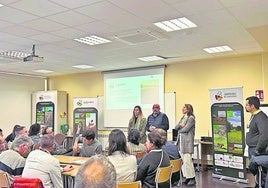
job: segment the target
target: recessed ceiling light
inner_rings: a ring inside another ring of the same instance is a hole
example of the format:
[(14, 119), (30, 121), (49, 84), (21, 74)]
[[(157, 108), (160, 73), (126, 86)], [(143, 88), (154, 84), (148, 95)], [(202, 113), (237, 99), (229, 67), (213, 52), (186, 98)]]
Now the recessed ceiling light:
[(180, 30), (185, 29), (196, 27), (198, 26), (192, 22), (188, 19), (184, 17), (181, 18), (175, 19), (174, 19), (166, 21), (163, 21), (155, 23), (153, 24), (160, 28), (168, 32)]
[(71, 67), (82, 69), (88, 69), (93, 68), (93, 66), (87, 65), (76, 65)]
[(153, 61), (165, 59), (163, 57), (159, 56), (146, 56), (148, 57), (144, 57), (138, 58), (139, 60), (148, 62)]
[(0, 4), (0, 7), (5, 6), (2, 4)]
[(209, 53), (220, 53), (229, 51), (233, 51), (232, 50), (229, 46), (226, 45), (221, 46), (207, 48), (204, 48), (203, 50)]
[(74, 39), (72, 39), (78, 42), (90, 45), (94, 45), (106, 43), (112, 42), (110, 40), (102, 38), (103, 37), (100, 37), (92, 35), (93, 36), (87, 36), (82, 38)]
[(51, 73), (55, 71), (40, 69), (42, 70), (35, 70), (34, 72), (42, 73), (46, 74), (47, 73)]
[(17, 51), (7, 51), (5, 52), (1, 52), (0, 55), (1, 57), (10, 58), (18, 59), (26, 57), (30, 55), (31, 54)]

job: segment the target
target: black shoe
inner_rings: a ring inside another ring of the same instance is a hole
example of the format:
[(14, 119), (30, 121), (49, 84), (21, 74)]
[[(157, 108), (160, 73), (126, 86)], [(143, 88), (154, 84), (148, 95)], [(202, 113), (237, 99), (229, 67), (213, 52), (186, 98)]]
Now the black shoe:
[(190, 180), (187, 184), (187, 186), (192, 186), (196, 185), (196, 180), (194, 179), (190, 179)]

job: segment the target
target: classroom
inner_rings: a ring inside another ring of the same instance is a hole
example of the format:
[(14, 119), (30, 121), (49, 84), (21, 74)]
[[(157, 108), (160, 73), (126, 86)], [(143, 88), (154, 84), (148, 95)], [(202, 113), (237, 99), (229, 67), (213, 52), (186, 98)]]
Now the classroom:
[[(105, 98), (105, 73), (115, 72), (136, 71), (158, 67), (163, 68), (163, 94), (174, 93), (172, 112), (168, 133), (168, 140), (172, 140), (172, 130), (181, 119), (183, 105), (192, 104), (196, 118), (194, 141), (199, 142), (202, 137), (212, 137), (213, 132), (212, 127), (210, 93), (210, 89), (242, 87), (243, 124), (245, 130), (252, 114), (245, 112), (246, 97), (256, 96), (256, 91), (263, 91), (261, 104), (268, 104), (268, 42), (267, 38), (268, 30), (268, 3), (264, 1), (240, 1), (206, 0), (201, 4), (194, 1), (167, 0), (133, 1), (100, 0), (92, 1), (73, 1), (43, 0), (38, 3), (33, 0), (19, 0), (17, 1), (0, 1), (0, 89), (0, 101), (2, 108), (0, 118), (0, 126), (5, 136), (11, 133), (14, 125), (19, 124), (28, 128), (37, 121), (34, 113), (33, 93), (41, 91), (63, 91), (67, 93), (66, 104), (66, 111), (56, 112), (60, 117), (62, 121), (69, 126), (71, 136), (74, 131), (74, 98)], [(196, 25), (192, 28), (182, 29), (167, 32), (157, 27), (156, 21), (161, 21), (186, 17)], [(98, 121), (98, 134), (107, 139), (112, 129), (118, 128), (127, 133), (128, 121), (122, 122), (124, 126), (110, 126), (104, 125), (103, 113)], [(78, 39), (90, 35), (99, 35), (109, 40), (106, 44), (101, 44), (96, 46), (79, 43)], [(219, 53), (208, 53), (203, 49), (225, 45), (231, 47), (230, 51)], [(138, 59), (146, 56), (158, 56), (163, 59), (150, 62), (145, 62)], [(15, 57), (7, 52), (18, 51), (28, 53), (25, 57)], [(71, 66), (86, 65), (93, 67), (87, 69), (78, 69)], [(131, 119), (133, 107), (141, 104), (134, 104), (129, 111), (127, 119)], [(160, 108), (161, 112), (170, 111), (165, 109), (164, 101)], [(34, 72), (37, 70), (48, 70), (53, 72)], [(147, 119), (151, 112), (144, 114)], [(149, 111), (153, 105), (157, 101), (150, 104)], [(56, 132), (60, 132), (59, 123)], [(9, 21), (3, 18), (10, 16)], [(102, 142), (105, 146), (108, 140)], [(98, 109), (101, 113), (104, 109)]]

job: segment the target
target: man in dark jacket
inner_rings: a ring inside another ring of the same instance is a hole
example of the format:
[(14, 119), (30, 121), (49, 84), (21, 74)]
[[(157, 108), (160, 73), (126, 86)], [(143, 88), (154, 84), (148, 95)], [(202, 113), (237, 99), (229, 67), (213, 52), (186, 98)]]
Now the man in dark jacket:
[(248, 131), (246, 134), (246, 143), (248, 146), (248, 154), (250, 160), (253, 156), (264, 154), (265, 150), (268, 145), (268, 136), (267, 132), (268, 124), (268, 118), (266, 114), (259, 109), (260, 105), (260, 102), (258, 98), (254, 96), (251, 96), (246, 99), (245, 109), (252, 114), (250, 120), (248, 127)]
[(154, 104), (152, 108), (153, 112), (151, 115), (149, 115), (147, 119), (146, 130), (150, 132), (158, 128), (162, 129), (166, 131), (169, 129), (169, 121), (167, 115), (164, 113), (160, 112), (160, 105), (158, 104)]
[[(268, 118), (266, 114), (262, 111), (259, 109), (260, 105), (260, 103), (259, 99), (255, 96), (251, 96), (251, 97), (246, 98), (246, 102), (245, 107), (246, 111), (251, 113), (251, 117), (249, 122), (248, 129), (246, 135), (246, 143), (248, 146), (248, 154), (250, 161), (251, 164), (256, 163), (255, 159), (254, 158), (259, 155), (268, 154), (268, 153), (265, 153), (268, 146), (268, 136), (267, 132), (268, 124)], [(262, 178), (264, 183), (265, 182), (264, 180), (266, 176), (267, 170), (264, 166), (263, 169), (263, 173)], [(259, 187), (258, 183), (262, 183), (261, 182), (257, 182), (255, 187)]]

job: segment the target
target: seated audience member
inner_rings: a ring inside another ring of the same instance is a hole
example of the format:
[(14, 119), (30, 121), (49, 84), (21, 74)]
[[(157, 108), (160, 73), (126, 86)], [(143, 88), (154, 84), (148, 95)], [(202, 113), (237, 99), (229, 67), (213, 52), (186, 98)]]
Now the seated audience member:
[[(165, 130), (161, 129), (156, 129), (156, 132), (162, 137), (163, 147), (162, 145), (162, 150), (168, 154), (171, 161), (172, 160), (181, 158), (180, 154), (179, 153), (178, 148), (174, 143), (173, 141), (167, 141), (167, 132)], [(177, 173), (173, 173), (172, 176), (171, 183), (172, 181), (172, 186), (176, 186), (179, 182), (180, 178), (180, 175), (178, 171)]]
[(53, 132), (52, 127), (47, 126), (43, 128), (42, 135), (45, 135), (46, 134), (54, 136), (54, 130)]
[(4, 137), (3, 136), (3, 131), (4, 130), (0, 129), (0, 136)]
[(260, 166), (262, 167), (261, 182), (256, 181), (256, 183), (255, 187), (259, 187), (259, 185), (260, 183), (262, 188), (263, 187), (268, 188), (268, 178), (267, 174), (268, 164), (268, 157), (267, 153), (266, 155), (261, 155), (252, 157), (249, 164), (249, 169), (253, 175), (254, 175), (257, 180), (259, 175), (258, 166)]
[(24, 135), (28, 135), (28, 131), (25, 126), (20, 126), (15, 129), (15, 133), (16, 137), (19, 136)]
[(25, 165), (25, 159), (28, 155), (30, 153), (33, 142), (32, 142), (31, 138), (25, 135), (21, 135), (23, 136), (17, 136), (13, 142), (11, 147), (10, 150), (3, 151), (0, 155), (0, 170), (7, 172), (11, 175), (21, 175), (24, 167)]
[(116, 172), (114, 167), (112, 163), (105, 156), (101, 155), (97, 155), (90, 157), (80, 168), (75, 178), (75, 184), (74, 188), (115, 188), (117, 187), (116, 176)]
[(40, 132), (39, 133), (40, 137), (42, 137), (44, 130), (47, 126), (43, 124), (41, 124), (40, 127)]
[(34, 144), (34, 145), (38, 143), (40, 139), (40, 134), (39, 136), (40, 130), (40, 124), (36, 123), (34, 125), (33, 123), (30, 127), (28, 136), (31, 138)]
[[(94, 130), (89, 129), (85, 131), (84, 131), (82, 135), (76, 138), (75, 141), (73, 148), (73, 154), (76, 155), (79, 153), (79, 156), (86, 157), (90, 157), (97, 154), (101, 154), (102, 152), (102, 146), (100, 142), (95, 138), (95, 134)], [(78, 142), (83, 142), (81, 148), (79, 146)]]
[(3, 150), (4, 151), (8, 149), (8, 147), (7, 143), (4, 137), (2, 129), (0, 129), (0, 154)]
[(141, 144), (140, 143), (140, 134), (139, 130), (135, 128), (131, 128), (128, 133), (128, 139), (127, 146), (131, 155), (136, 155), (137, 152), (146, 152), (146, 148), (145, 145)]
[(110, 132), (108, 139), (109, 146), (108, 147), (108, 158), (114, 166), (116, 170), (117, 177), (117, 181), (120, 182), (132, 182), (135, 180), (135, 176), (137, 171), (137, 165), (136, 158), (134, 155), (130, 155), (126, 144), (126, 138), (123, 132), (119, 129), (115, 129)]
[[(142, 159), (138, 166), (138, 168), (136, 180), (140, 180), (142, 183), (142, 187), (145, 188), (149, 188), (156, 187), (155, 180), (156, 173), (158, 167), (166, 167), (170, 165), (170, 160), (168, 154), (162, 150), (162, 146), (163, 144), (161, 136), (155, 131), (152, 131), (147, 135), (147, 139), (145, 145), (147, 149), (148, 154)], [(166, 182), (164, 183), (159, 184), (159, 188), (164, 188), (169, 187), (169, 181), (167, 184)]]
[(26, 162), (22, 175), (22, 177), (31, 178), (39, 178), (42, 182), (44, 186), (44, 187), (55, 188), (61, 188), (63, 187), (63, 183), (61, 175), (61, 171), (65, 171), (67, 172), (73, 170), (73, 166), (67, 165), (62, 169), (58, 160), (49, 153), (53, 150), (54, 144), (54, 137), (51, 135), (45, 135), (41, 137), (40, 142), (40, 149), (35, 150), (30, 153), (26, 160)]
[(13, 142), (14, 138), (15, 140), (16, 135), (15, 134), (15, 130), (19, 127), (21, 126), (19, 125), (15, 125), (13, 128), (12, 134), (11, 132), (5, 139), (7, 143), (12, 142)]
[[(55, 140), (54, 138), (54, 144), (53, 150), (50, 153), (53, 155), (64, 155), (68, 152), (63, 146), (58, 144)], [(51, 127), (50, 127), (47, 126), (43, 128), (42, 136), (43, 135), (52, 135), (54, 137), (54, 132)]]

